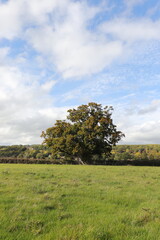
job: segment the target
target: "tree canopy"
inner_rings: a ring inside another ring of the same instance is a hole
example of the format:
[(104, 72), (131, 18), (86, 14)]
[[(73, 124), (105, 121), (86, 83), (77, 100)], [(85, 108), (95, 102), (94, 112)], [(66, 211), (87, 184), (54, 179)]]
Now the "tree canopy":
[(44, 144), (51, 148), (54, 157), (69, 157), (76, 161), (80, 163), (93, 164), (103, 164), (111, 154), (112, 146), (115, 146), (116, 144), (124, 135), (122, 132), (117, 130), (116, 125), (114, 125), (111, 117), (113, 109), (114, 108), (110, 106), (106, 106), (103, 108), (101, 104), (91, 102), (86, 105), (82, 105), (75, 109), (69, 109), (68, 112), (67, 120), (57, 120), (53, 127), (49, 128), (45, 131), (43, 131), (41, 136), (44, 138)]

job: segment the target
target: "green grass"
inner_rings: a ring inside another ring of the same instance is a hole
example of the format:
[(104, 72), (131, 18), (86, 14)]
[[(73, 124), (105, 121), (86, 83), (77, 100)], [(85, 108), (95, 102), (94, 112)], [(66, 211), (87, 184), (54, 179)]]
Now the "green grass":
[(100, 240), (160, 240), (160, 168), (149, 167), (113, 166), (78, 166), (34, 165), (11, 165), (0, 164), (0, 240)]

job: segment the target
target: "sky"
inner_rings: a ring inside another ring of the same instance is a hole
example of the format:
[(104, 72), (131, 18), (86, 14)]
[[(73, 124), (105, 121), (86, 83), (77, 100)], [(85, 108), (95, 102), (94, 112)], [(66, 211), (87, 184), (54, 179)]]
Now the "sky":
[(37, 144), (42, 143), (41, 132), (54, 125), (56, 120), (66, 118), (67, 110), (89, 102), (99, 103), (103, 106), (113, 106), (114, 110), (112, 116), (118, 130), (122, 131), (126, 136), (119, 144), (160, 144), (160, 2), (156, 0), (61, 0), (0, 0), (0, 145), (29, 144)]

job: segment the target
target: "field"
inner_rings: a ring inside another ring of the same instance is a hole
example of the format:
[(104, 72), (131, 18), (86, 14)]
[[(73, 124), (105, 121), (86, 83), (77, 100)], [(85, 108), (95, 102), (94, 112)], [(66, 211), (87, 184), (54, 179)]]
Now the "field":
[(4, 240), (101, 240), (160, 240), (160, 168), (153, 167), (111, 166), (96, 166), (44, 165), (10, 165), (0, 164), (0, 239)]

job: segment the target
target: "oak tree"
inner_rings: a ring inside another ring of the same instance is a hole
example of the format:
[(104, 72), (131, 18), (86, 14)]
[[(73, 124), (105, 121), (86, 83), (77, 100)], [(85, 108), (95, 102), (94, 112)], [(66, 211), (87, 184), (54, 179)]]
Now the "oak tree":
[(103, 108), (101, 104), (91, 102), (86, 105), (82, 105), (75, 109), (69, 109), (68, 112), (67, 120), (57, 120), (53, 127), (49, 128), (45, 131), (43, 131), (41, 136), (44, 138), (44, 144), (51, 148), (54, 157), (60, 156), (64, 158), (69, 157), (75, 161), (81, 164), (105, 164), (105, 161), (110, 157), (112, 148), (124, 135), (122, 132), (117, 130), (116, 125), (114, 125), (111, 117), (113, 109), (111, 106), (106, 106)]

